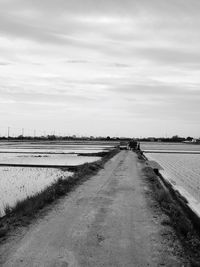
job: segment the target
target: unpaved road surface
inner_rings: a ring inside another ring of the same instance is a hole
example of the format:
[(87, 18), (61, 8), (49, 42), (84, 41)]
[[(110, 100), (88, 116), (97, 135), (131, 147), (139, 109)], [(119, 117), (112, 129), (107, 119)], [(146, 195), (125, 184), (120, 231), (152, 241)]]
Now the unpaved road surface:
[(85, 182), (63, 199), (43, 218), (34, 223), (23, 237), (13, 246), (7, 246), (7, 250), (2, 252), (1, 256), (1, 266), (7, 267), (10, 266), (19, 267), (30, 266), (44, 266), (51, 267), (55, 266), (70, 267), (87, 266), (94, 267), (104, 266), (108, 267), (129, 266), (183, 266), (179, 257), (174, 254), (173, 242), (170, 242), (166, 237), (165, 226), (160, 224), (159, 214), (157, 214), (149, 206), (149, 201), (146, 193), (147, 189), (140, 168), (140, 164), (135, 153), (128, 151), (122, 151), (107, 163), (104, 169), (99, 172), (96, 176)]

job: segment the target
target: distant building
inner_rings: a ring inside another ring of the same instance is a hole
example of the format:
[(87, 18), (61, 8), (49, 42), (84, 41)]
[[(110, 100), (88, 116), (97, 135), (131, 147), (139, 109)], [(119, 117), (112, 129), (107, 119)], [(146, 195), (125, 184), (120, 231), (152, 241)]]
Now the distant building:
[(194, 143), (200, 143), (200, 139), (195, 139), (193, 138), (191, 142)]
[(199, 144), (200, 143), (200, 139), (196, 139), (194, 138), (191, 140), (187, 140), (182, 142), (185, 143), (190, 143), (191, 145), (191, 143), (195, 144)]

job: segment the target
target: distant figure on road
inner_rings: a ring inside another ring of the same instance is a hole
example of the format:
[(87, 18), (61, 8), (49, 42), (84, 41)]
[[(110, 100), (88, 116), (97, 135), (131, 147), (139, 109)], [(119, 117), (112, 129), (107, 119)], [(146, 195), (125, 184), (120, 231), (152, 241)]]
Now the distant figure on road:
[(138, 145), (138, 142), (133, 139), (130, 141), (129, 142), (128, 146), (130, 150), (136, 150)]

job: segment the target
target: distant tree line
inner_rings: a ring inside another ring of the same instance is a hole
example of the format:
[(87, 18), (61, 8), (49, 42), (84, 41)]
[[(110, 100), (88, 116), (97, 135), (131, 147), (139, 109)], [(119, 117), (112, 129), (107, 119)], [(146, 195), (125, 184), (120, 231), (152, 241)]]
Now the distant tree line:
[(76, 135), (70, 136), (59, 136), (55, 135), (39, 136), (34, 136), (36, 137), (30, 136), (26, 136), (20, 135), (16, 137), (11, 136), (7, 137), (4, 136), (0, 137), (0, 140), (14, 140), (18, 141), (27, 140), (47, 140), (51, 141), (62, 140), (84, 140), (108, 141), (128, 141), (132, 138), (120, 137), (112, 137), (108, 136), (104, 137), (96, 137), (92, 136), (88, 137), (83, 136), (79, 137), (75, 136)]
[(67, 140), (76, 141), (74, 140), (80, 141), (78, 140), (93, 141), (123, 141), (127, 142), (131, 140), (143, 141), (150, 142), (148, 141), (155, 142), (181, 142), (186, 141), (190, 142), (195, 139), (194, 138), (190, 136), (186, 137), (181, 137), (177, 135), (175, 135), (171, 137), (158, 137), (160, 138), (154, 137), (137, 138), (121, 137), (112, 137), (108, 136), (104, 137), (93, 137), (95, 136), (86, 137), (84, 136), (78, 137), (74, 135), (70, 136), (59, 136), (55, 135), (39, 136), (34, 136), (36, 137), (30, 136), (26, 136), (20, 135), (16, 137), (11, 136), (7, 137), (3, 136), (4, 137), (0, 137), (0, 140), (16, 140), (20, 141), (25, 140), (23, 141), (28, 141), (33, 140), (31, 141), (46, 140), (52, 141), (61, 140), (65, 141)]
[(143, 141), (148, 141), (163, 142), (182, 142), (186, 141), (191, 142), (194, 138), (190, 136), (189, 136), (185, 138), (186, 137), (181, 137), (177, 135), (175, 135), (171, 137), (162, 137), (158, 138), (154, 137), (141, 138), (138, 140)]

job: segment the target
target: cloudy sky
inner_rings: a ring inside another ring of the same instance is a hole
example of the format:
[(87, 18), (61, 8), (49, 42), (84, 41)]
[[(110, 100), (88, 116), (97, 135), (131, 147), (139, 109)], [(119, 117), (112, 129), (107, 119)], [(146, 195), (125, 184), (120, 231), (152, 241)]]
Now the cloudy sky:
[(176, 134), (186, 136), (200, 136), (200, 35), (200, 0), (192, 0), (81, 0), (0, 0), (0, 134), (4, 134), (6, 127), (10, 126), (13, 132), (24, 127), (26, 132), (35, 130), (51, 133), (55, 129), (56, 133), (88, 135), (137, 136), (170, 136)]

